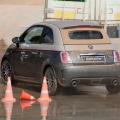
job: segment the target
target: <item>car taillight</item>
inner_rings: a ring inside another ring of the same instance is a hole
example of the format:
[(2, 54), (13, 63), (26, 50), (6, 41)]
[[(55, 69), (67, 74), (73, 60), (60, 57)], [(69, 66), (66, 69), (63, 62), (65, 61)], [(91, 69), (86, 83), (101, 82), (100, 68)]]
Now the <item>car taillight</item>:
[(120, 56), (118, 52), (116, 51), (114, 51), (114, 62), (120, 62)]
[(60, 53), (61, 59), (61, 61), (64, 63), (72, 63), (70, 56), (67, 52), (62, 52)]

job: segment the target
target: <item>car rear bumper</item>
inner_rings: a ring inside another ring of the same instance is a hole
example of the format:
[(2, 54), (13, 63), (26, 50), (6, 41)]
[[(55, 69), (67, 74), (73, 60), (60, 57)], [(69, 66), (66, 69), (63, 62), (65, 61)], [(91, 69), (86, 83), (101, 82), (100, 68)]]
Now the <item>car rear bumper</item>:
[(111, 81), (118, 80), (119, 82), (120, 74), (119, 76), (120, 68), (120, 64), (115, 64), (111, 65), (91, 65), (75, 66), (70, 66), (61, 68), (59, 73), (62, 73), (58, 75), (59, 77), (58, 76), (59, 83), (63, 86), (71, 86), (73, 81), (76, 81), (77, 83), (77, 85), (83, 84), (92, 85), (105, 85), (110, 84), (113, 82)]

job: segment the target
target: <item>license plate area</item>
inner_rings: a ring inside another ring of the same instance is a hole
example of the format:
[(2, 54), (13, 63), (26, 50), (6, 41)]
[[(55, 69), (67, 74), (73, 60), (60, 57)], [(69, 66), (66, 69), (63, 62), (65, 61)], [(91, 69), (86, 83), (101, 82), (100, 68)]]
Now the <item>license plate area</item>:
[(92, 62), (105, 62), (106, 61), (105, 56), (80, 56), (80, 57), (82, 61), (90, 62), (94, 61)]

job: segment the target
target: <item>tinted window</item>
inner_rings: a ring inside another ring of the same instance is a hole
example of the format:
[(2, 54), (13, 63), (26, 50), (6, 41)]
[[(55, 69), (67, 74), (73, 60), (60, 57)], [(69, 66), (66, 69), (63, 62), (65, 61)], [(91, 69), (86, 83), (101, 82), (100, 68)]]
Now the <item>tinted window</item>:
[(53, 43), (53, 32), (51, 28), (46, 27), (43, 32), (43, 36), (42, 34), (43, 39), (42, 43)]
[(43, 31), (43, 27), (39, 26), (36, 26), (32, 27), (25, 32), (25, 34), (23, 34), (21, 41), (22, 42), (24, 42), (28, 44), (34, 44), (41, 43), (41, 39), (42, 41), (41, 36), (41, 35)]
[(69, 38), (72, 39), (79, 39), (77, 40), (82, 39), (103, 39), (103, 35), (100, 33), (102, 32), (96, 31), (89, 30), (91, 31), (88, 30), (86, 31), (70, 31), (69, 34)]

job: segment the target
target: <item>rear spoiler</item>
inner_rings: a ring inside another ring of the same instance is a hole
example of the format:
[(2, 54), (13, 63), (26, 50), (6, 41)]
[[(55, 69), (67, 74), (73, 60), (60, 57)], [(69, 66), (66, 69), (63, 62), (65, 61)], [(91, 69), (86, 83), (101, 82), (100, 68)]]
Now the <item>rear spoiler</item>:
[(71, 26), (62, 28), (62, 29), (66, 29), (77, 28), (101, 28), (99, 29), (103, 28), (103, 26), (99, 26), (98, 24), (98, 26), (96, 25), (92, 26), (94, 25), (79, 25), (81, 26), (77, 25), (79, 26)]

